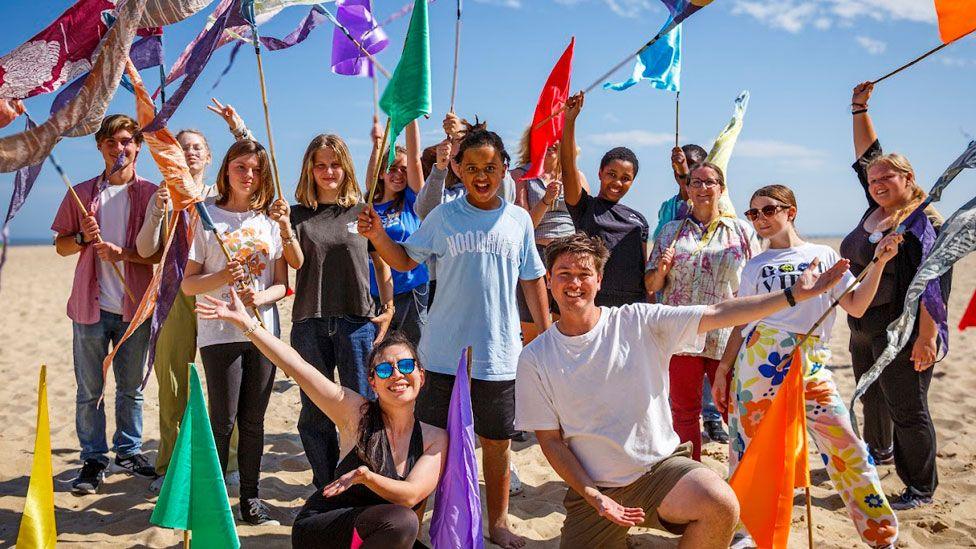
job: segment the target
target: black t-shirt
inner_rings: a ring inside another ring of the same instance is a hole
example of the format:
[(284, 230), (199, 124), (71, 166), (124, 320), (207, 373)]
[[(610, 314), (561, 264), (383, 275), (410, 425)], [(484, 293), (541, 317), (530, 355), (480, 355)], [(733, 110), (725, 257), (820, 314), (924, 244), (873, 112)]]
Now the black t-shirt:
[(322, 318), (347, 315), (363, 317), (374, 317), (373, 302), (370, 295), (369, 270), (369, 252), (373, 249), (366, 238), (347, 230), (348, 223), (354, 223), (366, 204), (361, 204), (348, 208), (335, 204), (320, 205), (314, 209), (301, 205), (292, 206), (291, 221), (304, 257), (304, 264), (297, 270), (293, 322), (312, 318)]
[(567, 206), (576, 229), (584, 232), (588, 235), (601, 237), (611, 253), (604, 270), (603, 282), (597, 299), (613, 297), (612, 302), (645, 302), (646, 295), (643, 279), (645, 263), (644, 247), (649, 235), (649, 226), (644, 216), (635, 210), (624, 205), (597, 197), (590, 196), (584, 188), (577, 204)]

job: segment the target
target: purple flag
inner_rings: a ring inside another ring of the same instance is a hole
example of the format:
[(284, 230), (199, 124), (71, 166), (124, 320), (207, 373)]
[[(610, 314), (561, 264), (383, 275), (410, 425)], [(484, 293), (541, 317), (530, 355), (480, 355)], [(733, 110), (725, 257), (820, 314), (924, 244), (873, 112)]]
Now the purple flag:
[[(43, 159), (40, 163), (17, 170), (12, 194), (6, 217), (0, 233), (0, 240), (2, 240), (2, 250), (0, 250), (0, 270), (1, 272), (6, 260), (9, 231), (9, 224), (23, 206), (40, 172), (43, 163)], [(31, 130), (37, 126), (26, 112), (26, 130)]]
[[(375, 55), (382, 51), (388, 44), (388, 39), (382, 28), (376, 23), (370, 10), (370, 0), (337, 0), (337, 9), (336, 18), (362, 46), (370, 55)], [(336, 74), (362, 77), (369, 76), (370, 65), (367, 58), (356, 44), (351, 41), (340, 29), (336, 28), (333, 35), (332, 70)]]
[(160, 331), (172, 307), (183, 279), (185, 267), (188, 259), (187, 227), (189, 217), (186, 211), (181, 211), (176, 214), (179, 216), (171, 246), (164, 265), (156, 306), (151, 317), (149, 345), (148, 367), (142, 384), (143, 390), (147, 384), (153, 367), (156, 351), (156, 344), (160, 335)]
[(449, 409), (447, 427), (449, 444), (444, 471), (436, 490), (433, 514), (430, 525), (430, 539), (434, 548), (483, 548), (482, 519), (477, 463), (475, 453), (475, 441), (468, 375), (465, 353), (462, 353), (455, 379)]

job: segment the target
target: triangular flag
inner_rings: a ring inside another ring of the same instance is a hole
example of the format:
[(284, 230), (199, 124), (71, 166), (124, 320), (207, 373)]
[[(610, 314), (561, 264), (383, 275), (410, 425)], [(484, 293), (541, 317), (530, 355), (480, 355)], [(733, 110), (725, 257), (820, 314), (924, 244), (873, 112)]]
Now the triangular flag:
[[(534, 179), (540, 177), (544, 170), (544, 164), (547, 148), (557, 142), (561, 136), (565, 119), (562, 109), (569, 95), (575, 38), (573, 38), (553, 68), (545, 84), (538, 100), (530, 130), (530, 151), (531, 165), (524, 175), (521, 180)], [(560, 112), (555, 116), (551, 116), (552, 112)]]
[(46, 382), (46, 366), (41, 366), (38, 385), (38, 406), (35, 443), (33, 461), (25, 506), (15, 547), (23, 549), (52, 548), (56, 546), (57, 533), (54, 510), (53, 479), (49, 421)]
[(238, 549), (240, 545), (212, 432), (203, 392), (195, 365), (190, 363), (190, 378), (189, 397), (169, 466), (155, 507), (149, 522), (159, 526), (191, 531), (194, 547), (217, 547)]
[(427, 1), (415, 2), (402, 54), (391, 78), (379, 102), (380, 107), (390, 118), (391, 125), (389, 162), (392, 166), (395, 159), (395, 140), (408, 124), (419, 117), (432, 113), (430, 54)]
[(743, 127), (744, 119), (748, 106), (750, 95), (747, 89), (739, 94), (734, 102), (733, 116), (720, 133), (707, 156), (706, 160), (720, 167), (725, 178), (725, 184), (719, 202), (719, 208), (722, 213), (735, 216), (735, 209), (729, 197), (729, 188), (728, 165), (733, 151)]
[(949, 43), (962, 37), (976, 30), (976, 3), (970, 0), (935, 0), (935, 6), (937, 14), (941, 40), (945, 43)]
[(959, 330), (963, 330), (969, 327), (976, 326), (976, 292), (974, 292), (966, 309), (966, 310), (960, 320), (959, 325)]
[(445, 467), (435, 493), (434, 508), (430, 526), (430, 539), (434, 548), (483, 548), (482, 519), (477, 462), (475, 454), (475, 436), (466, 358), (462, 353), (455, 378), (448, 413), (447, 428), (449, 443)]
[(790, 358), (789, 371), (758, 427), (729, 483), (735, 492), (740, 505), (740, 519), (760, 549), (785, 548), (789, 539), (794, 493), (795, 488), (809, 486), (809, 469), (807, 457), (805, 398), (803, 382), (804, 364), (798, 347)]

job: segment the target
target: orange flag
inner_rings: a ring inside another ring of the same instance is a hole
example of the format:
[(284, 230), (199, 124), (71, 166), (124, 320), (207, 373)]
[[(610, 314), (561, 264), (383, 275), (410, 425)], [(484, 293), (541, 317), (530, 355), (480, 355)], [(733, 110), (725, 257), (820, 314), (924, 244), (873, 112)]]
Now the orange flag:
[(798, 348), (791, 357), (791, 367), (772, 403), (760, 423), (730, 482), (740, 504), (740, 518), (760, 549), (787, 547), (790, 531), (794, 492), (795, 488), (809, 486), (809, 468), (807, 458), (807, 447), (805, 401), (803, 381), (803, 361)]
[(945, 43), (949, 43), (962, 37), (976, 30), (976, 0), (935, 0), (936, 9), (941, 39)]

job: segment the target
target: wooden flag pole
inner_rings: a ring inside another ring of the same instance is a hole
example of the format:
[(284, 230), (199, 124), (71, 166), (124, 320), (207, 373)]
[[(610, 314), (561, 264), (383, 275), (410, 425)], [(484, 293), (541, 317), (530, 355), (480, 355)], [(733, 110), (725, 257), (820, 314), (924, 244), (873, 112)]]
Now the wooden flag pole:
[[(216, 238), (227, 262), (231, 262), (233, 259), (222, 237), (215, 228), (212, 232)], [(267, 328), (264, 323), (262, 317), (258, 308), (254, 305), (251, 309), (262, 328)], [(238, 289), (242, 289), (246, 286), (242, 282), (238, 281), (236, 284)]]
[(471, 375), (473, 355), (473, 346), (468, 346), (466, 349), (466, 365), (469, 388), (471, 384)]
[(888, 78), (897, 74), (923, 60), (933, 54), (941, 50), (953, 42), (944, 43), (930, 50), (919, 57), (879, 78), (873, 81), (872, 84), (876, 84)]
[(189, 549), (190, 545), (190, 534), (189, 530), (184, 530), (183, 533), (183, 545), (184, 549)]
[(676, 92), (675, 111), (675, 148), (680, 147), (679, 141), (680, 125), (680, 90)]
[(457, 0), (457, 9), (455, 31), (454, 64), (453, 69), (452, 89), (451, 93), (450, 108), (451, 113), (455, 112), (455, 103), (457, 90), (459, 69), (459, 55), (461, 35), (462, 11), (462, 0)]
[(382, 165), (383, 154), (386, 154), (386, 150), (391, 126), (391, 118), (388, 117), (385, 129), (372, 174), (372, 180), (370, 183), (370, 188), (367, 201), (369, 205), (373, 205), (374, 196), (379, 176), (379, 171)]
[(375, 73), (375, 65), (371, 65), (371, 75), (373, 94), (373, 102), (374, 120), (378, 120), (379, 116), (379, 87), (378, 80)]
[[(811, 494), (809, 485), (804, 488), (805, 490), (806, 510), (808, 530), (808, 548), (813, 549), (814, 545), (812, 514)], [(804, 430), (803, 437), (808, 436)], [(805, 402), (801, 398), (801, 403)]]
[(283, 199), (283, 193), (281, 187), (272, 131), (268, 99), (262, 61), (260, 43), (260, 38), (256, 26), (252, 26), (253, 42), (256, 58), (266, 128), (274, 182), (278, 199)]
[[(92, 215), (74, 189), (69, 179), (64, 171), (53, 155), (54, 154), (50, 154), (49, 159), (60, 176), (70, 194), (86, 218)], [(114, 271), (128, 297), (133, 303), (138, 304), (139, 302), (126, 284), (123, 273), (115, 262), (110, 263)], [(104, 242), (99, 234), (94, 241), (99, 243)]]

